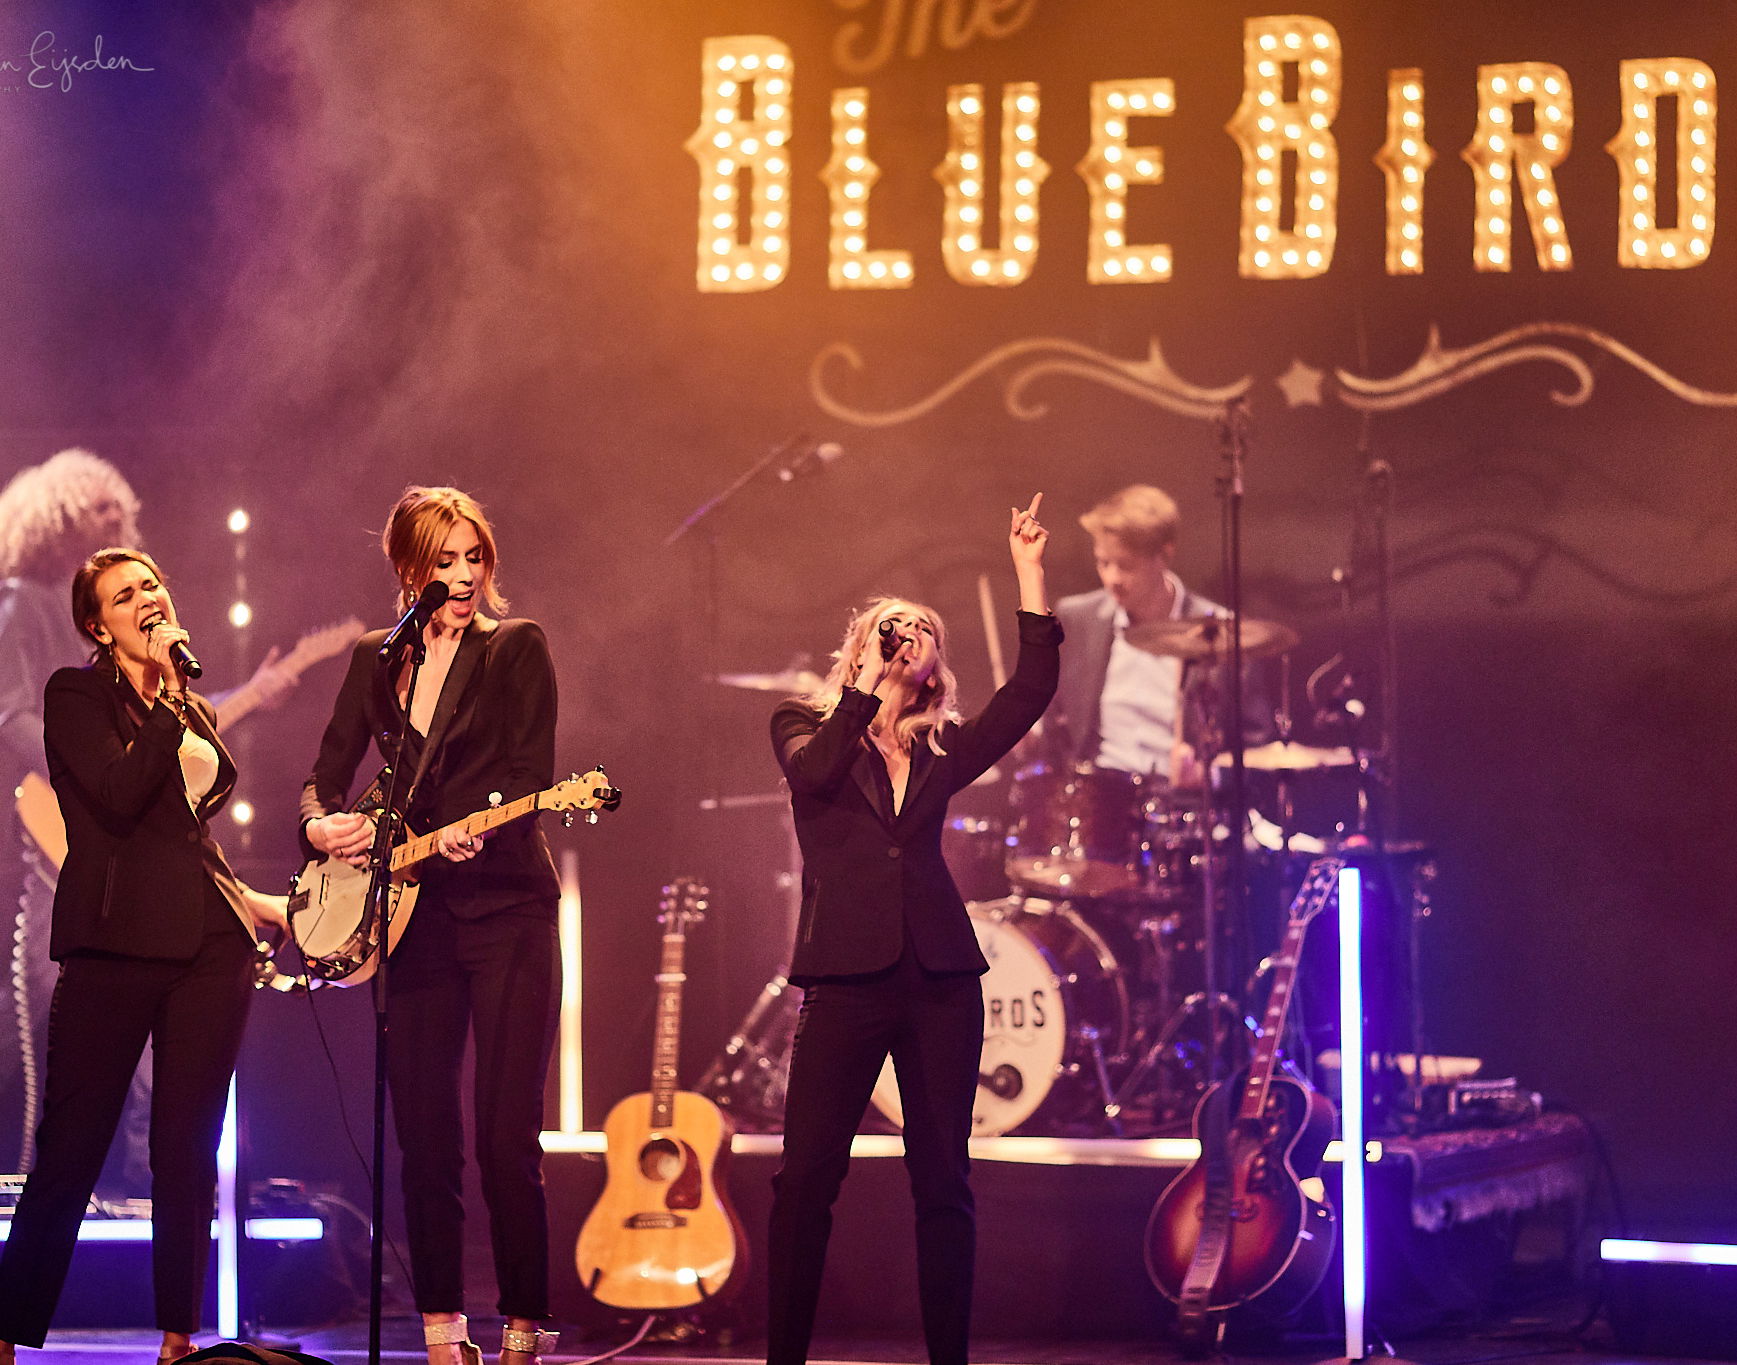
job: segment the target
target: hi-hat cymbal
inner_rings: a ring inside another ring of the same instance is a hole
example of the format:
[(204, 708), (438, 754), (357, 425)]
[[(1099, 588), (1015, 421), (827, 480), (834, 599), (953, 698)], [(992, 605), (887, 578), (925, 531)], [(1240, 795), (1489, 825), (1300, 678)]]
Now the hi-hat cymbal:
[[(1230, 645), (1228, 617), (1195, 617), (1130, 626), (1123, 635), (1128, 643), (1148, 653), (1187, 660), (1213, 659), (1227, 653)], [(1282, 623), (1245, 618), (1240, 622), (1243, 657), (1259, 657), (1283, 653), (1299, 642), (1297, 633)]]
[(820, 675), (807, 668), (792, 667), (776, 673), (726, 673), (717, 675), (715, 681), (722, 685), (748, 690), (776, 692), (791, 695), (807, 694), (818, 688), (824, 680)]
[[(1274, 741), (1244, 749), (1244, 766), (1247, 770), (1286, 773), (1355, 766), (1357, 757), (1350, 748), (1343, 746), (1329, 748), (1311, 746), (1293, 742)], [(1215, 756), (1214, 766), (1227, 767), (1231, 766), (1232, 755), (1226, 751)]]

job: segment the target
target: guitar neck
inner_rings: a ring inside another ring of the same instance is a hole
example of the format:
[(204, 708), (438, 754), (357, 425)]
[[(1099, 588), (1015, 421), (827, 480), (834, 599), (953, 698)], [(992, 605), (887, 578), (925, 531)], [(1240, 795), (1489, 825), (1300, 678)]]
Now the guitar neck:
[[(362, 621), (353, 619), (304, 635), (274, 666), (292, 680), (298, 680), (307, 669), (339, 652), (362, 633)], [(224, 728), (233, 725), (257, 708), (260, 702), (260, 690), (254, 679), (250, 678), (223, 697), (220, 720)]]
[(391, 869), (395, 872), (403, 870), (427, 859), (435, 854), (441, 835), (450, 833), (467, 836), (481, 834), (516, 820), (539, 809), (539, 799), (543, 793), (533, 793), (515, 801), (474, 813), (464, 819), (426, 834), (409, 839), (394, 849), (391, 859)]
[(673, 1121), (673, 1100), (676, 1089), (685, 971), (685, 926), (677, 916), (663, 934), (660, 967), (656, 980), (658, 991), (654, 1029), (654, 1044), (650, 1091), (652, 1098), (650, 1127), (654, 1130), (668, 1129)]
[(1261, 1032), (1252, 1059), (1237, 1116), (1239, 1120), (1258, 1120), (1264, 1112), (1271, 1081), (1276, 1067), (1278, 1046), (1283, 1034), (1300, 955), (1307, 928), (1307, 921), (1294, 919), (1289, 924), (1279, 952), (1272, 960), (1272, 982), (1267, 1009), (1261, 1024)]
[(1321, 858), (1313, 861), (1290, 909), (1286, 931), (1277, 955), (1272, 960), (1272, 983), (1267, 1007), (1237, 1112), (1237, 1122), (1259, 1122), (1265, 1111), (1308, 925), (1333, 896), (1343, 859)]

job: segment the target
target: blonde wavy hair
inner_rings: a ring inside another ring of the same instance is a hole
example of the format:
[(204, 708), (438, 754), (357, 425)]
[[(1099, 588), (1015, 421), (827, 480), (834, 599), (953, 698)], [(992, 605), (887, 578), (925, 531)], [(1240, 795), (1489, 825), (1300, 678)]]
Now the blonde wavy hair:
[(105, 502), (113, 501), (121, 510), (125, 520), (116, 539), (128, 545), (138, 542), (139, 499), (123, 476), (111, 464), (85, 449), (71, 448), (16, 474), (0, 493), (0, 578), (19, 577), (43, 578), (64, 568), (62, 561), (89, 551), (90, 546), (69, 543), (91, 513)]
[(920, 616), (932, 627), (936, 644), (937, 664), (912, 705), (894, 721), (894, 734), (905, 746), (923, 738), (936, 755), (945, 753), (939, 741), (940, 728), (949, 721), (957, 723), (963, 719), (957, 709), (958, 681), (946, 658), (944, 623), (934, 610), (910, 600), (881, 595), (871, 599), (851, 615), (842, 644), (833, 654), (834, 664), (820, 686), (799, 698), (825, 719), (835, 711), (844, 690), (857, 676), (856, 662), (867, 642), (876, 635), (882, 620), (905, 613)]

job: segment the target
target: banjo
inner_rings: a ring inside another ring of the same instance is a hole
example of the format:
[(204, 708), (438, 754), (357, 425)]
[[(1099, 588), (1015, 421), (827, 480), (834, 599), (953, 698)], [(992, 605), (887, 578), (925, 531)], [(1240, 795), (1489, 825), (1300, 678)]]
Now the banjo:
[[(305, 960), (309, 976), (330, 985), (357, 985), (375, 974), (381, 934), (368, 909), (369, 871), (328, 855), (306, 864), (293, 880), (288, 905), (290, 935)], [(504, 805), (495, 803), (460, 820), (395, 845), (388, 856), (391, 881), (387, 894), (386, 952), (394, 950), (409, 921), (419, 889), (416, 868), (436, 853), (441, 835), (475, 836), (541, 811), (561, 811), (569, 824), (574, 812), (585, 812), (592, 823), (600, 810), (614, 810), (622, 797), (600, 767)]]

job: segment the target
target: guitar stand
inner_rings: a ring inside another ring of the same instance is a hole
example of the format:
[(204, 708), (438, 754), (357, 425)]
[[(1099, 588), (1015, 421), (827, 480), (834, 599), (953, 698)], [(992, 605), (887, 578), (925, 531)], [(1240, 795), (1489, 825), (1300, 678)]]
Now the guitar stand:
[[(1162, 1079), (1167, 1074), (1161, 1069), (1167, 1064), (1176, 1064), (1188, 1069), (1190, 1062), (1168, 1055), (1192, 1018), (1203, 1013), (1207, 1015), (1207, 1040), (1210, 1051), (1216, 1055), (1221, 1054), (1221, 1046), (1239, 1028), (1247, 1030), (1252, 1037), (1256, 1033), (1253, 1024), (1242, 1015), (1235, 1001), (1224, 993), (1215, 993), (1209, 1006), (1207, 992), (1201, 991), (1189, 995), (1167, 1022), (1156, 1038), (1103, 1107), (1102, 1112), (1113, 1135), (1121, 1136), (1121, 1117), (1131, 1099), (1140, 1093), (1141, 1086), (1155, 1070)], [(1162, 1080), (1155, 1092), (1160, 1104), (1174, 1093)], [(1220, 1018), (1228, 1012), (1230, 1025), (1226, 1028)], [(1194, 1088), (1197, 1094), (1205, 1089), (1203, 1084)], [(1202, 1076), (1202, 1082), (1209, 1082), (1211, 1078)]]

